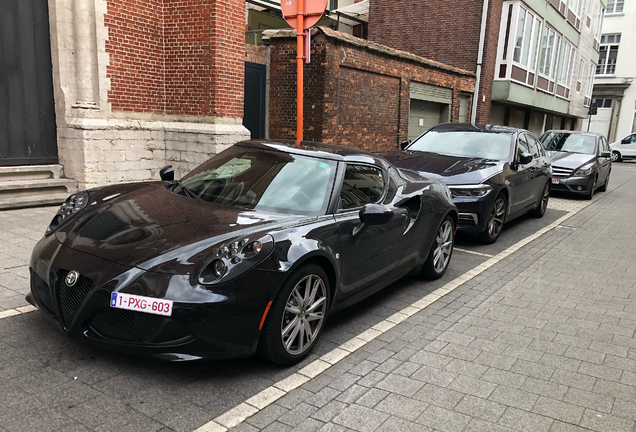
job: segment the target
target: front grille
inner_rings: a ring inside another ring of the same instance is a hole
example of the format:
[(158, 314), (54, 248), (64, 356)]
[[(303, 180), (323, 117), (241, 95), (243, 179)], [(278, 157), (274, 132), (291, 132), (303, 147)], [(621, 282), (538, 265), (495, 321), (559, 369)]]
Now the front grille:
[(79, 279), (73, 287), (68, 287), (65, 282), (66, 272), (59, 272), (56, 283), (58, 294), (61, 319), (65, 328), (68, 328), (73, 322), (79, 309), (83, 302), (86, 296), (93, 287), (93, 281), (83, 276), (79, 276)]
[(148, 340), (158, 329), (163, 319), (161, 316), (132, 311), (111, 308), (99, 311), (90, 322), (89, 327), (99, 334), (105, 337), (124, 341), (137, 342), (142, 342)]
[(31, 269), (31, 283), (32, 291), (41, 305), (43, 305), (51, 314), (54, 311), (53, 300), (50, 292), (49, 285), (43, 280)]
[(552, 170), (554, 175), (560, 177), (568, 177), (575, 171), (572, 169), (554, 166), (552, 166)]

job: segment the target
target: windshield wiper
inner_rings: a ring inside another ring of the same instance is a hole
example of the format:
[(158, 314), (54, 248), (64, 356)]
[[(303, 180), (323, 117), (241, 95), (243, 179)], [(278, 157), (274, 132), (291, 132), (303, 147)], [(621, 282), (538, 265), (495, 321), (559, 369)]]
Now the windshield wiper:
[(176, 184), (181, 188), (188, 197), (193, 198), (199, 199), (199, 197), (186, 187), (181, 181), (182, 180), (175, 180)]

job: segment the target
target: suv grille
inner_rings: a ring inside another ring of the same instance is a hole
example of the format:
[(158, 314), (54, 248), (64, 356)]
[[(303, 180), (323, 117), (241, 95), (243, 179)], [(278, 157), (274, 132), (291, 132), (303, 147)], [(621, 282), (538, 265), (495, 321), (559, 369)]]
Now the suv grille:
[(163, 319), (161, 316), (132, 311), (111, 308), (100, 310), (94, 317), (88, 326), (96, 332), (105, 337), (124, 341), (141, 342), (148, 340), (158, 329)]
[(554, 166), (552, 166), (552, 170), (554, 175), (556, 176), (563, 177), (567, 177), (573, 174), (573, 169), (566, 168)]
[(93, 286), (93, 281), (83, 276), (80, 276), (76, 284), (72, 287), (68, 287), (65, 282), (66, 271), (60, 271), (58, 275), (56, 283), (59, 298), (60, 312), (61, 317), (64, 328), (68, 328), (73, 322), (79, 309), (85, 298)]
[(41, 304), (51, 313), (54, 311), (53, 300), (50, 292), (49, 285), (43, 280), (31, 269), (31, 282), (32, 290), (35, 295)]

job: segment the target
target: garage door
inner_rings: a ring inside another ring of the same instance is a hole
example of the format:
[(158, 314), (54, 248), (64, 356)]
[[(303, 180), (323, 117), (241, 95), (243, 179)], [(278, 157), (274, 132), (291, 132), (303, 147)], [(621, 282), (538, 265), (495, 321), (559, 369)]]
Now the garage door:
[(443, 112), (447, 109), (448, 105), (439, 103), (414, 99), (411, 99), (410, 104), (409, 126), (408, 137), (410, 140), (414, 139), (432, 127), (443, 122), (442, 116)]

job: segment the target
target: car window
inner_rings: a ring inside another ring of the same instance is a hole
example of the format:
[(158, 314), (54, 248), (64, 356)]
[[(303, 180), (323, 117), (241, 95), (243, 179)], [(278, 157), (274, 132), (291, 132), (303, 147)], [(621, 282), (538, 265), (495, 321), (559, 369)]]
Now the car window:
[(531, 153), (530, 150), (528, 142), (525, 134), (520, 134), (518, 139), (517, 150), (517, 156), (516, 160), (519, 161), (522, 154), (525, 153)]
[(603, 151), (610, 151), (608, 142), (607, 141), (605, 138), (606, 137), (601, 137), (601, 144)]
[(510, 153), (512, 135), (508, 132), (456, 131), (436, 130), (432, 129), (427, 132), (412, 142), (408, 149), (410, 151), (415, 151), (435, 153), (445, 155), (500, 160), (508, 160)]
[(237, 146), (233, 146), (203, 164), (184, 177), (181, 184), (173, 191), (187, 195), (196, 195), (201, 200), (238, 208), (299, 214), (325, 214), (334, 180), (337, 162), (329, 160), (291, 154), (282, 152), (255, 150)]
[(533, 156), (536, 159), (541, 157), (541, 153), (540, 149), (541, 145), (538, 143), (534, 137), (528, 134), (523, 134), (527, 140), (530, 152)]
[(630, 143), (636, 143), (636, 134), (632, 134), (630, 137)]
[(347, 164), (343, 183), (340, 196), (340, 208), (344, 210), (359, 208), (367, 204), (378, 203), (382, 197), (384, 190), (384, 179), (381, 170), (375, 167), (364, 165)]
[(545, 149), (549, 151), (556, 151), (572, 153), (595, 155), (596, 150), (596, 138), (592, 135), (588, 135), (575, 132), (554, 132), (550, 131), (542, 136), (542, 143)]

